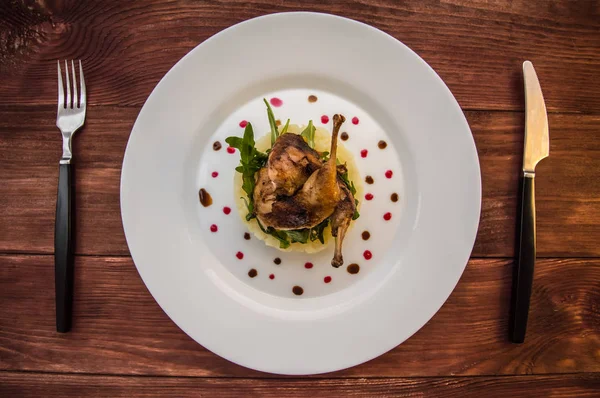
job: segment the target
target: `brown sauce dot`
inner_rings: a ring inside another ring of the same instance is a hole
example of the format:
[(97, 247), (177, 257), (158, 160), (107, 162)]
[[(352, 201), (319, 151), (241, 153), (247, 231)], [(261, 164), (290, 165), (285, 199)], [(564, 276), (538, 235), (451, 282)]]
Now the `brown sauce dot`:
[(244, 234), (244, 239), (246, 240), (250, 240), (251, 238), (250, 234), (247, 232), (245, 233)]
[(351, 264), (347, 266), (347, 272), (351, 274), (355, 274), (359, 273), (360, 269), (360, 267), (358, 264), (354, 263)]
[(281, 126), (281, 120), (277, 119), (275, 122), (276, 126)]
[(308, 102), (313, 103), (317, 101), (318, 100), (317, 96), (313, 95), (309, 95), (308, 100)]
[(344, 141), (348, 140), (349, 136), (347, 132), (342, 132), (340, 138)]
[(380, 140), (378, 143), (378, 147), (381, 149), (385, 149), (387, 147), (387, 143), (383, 140)]
[(294, 286), (292, 290), (295, 295), (302, 295), (304, 291), (302, 287), (298, 286)]
[(257, 270), (253, 268), (249, 270), (248, 275), (251, 278), (253, 278), (257, 276), (258, 274)]
[(277, 257), (277, 259), (276, 257), (273, 261), (276, 265), (280, 265), (282, 261), (281, 259)]
[(392, 193), (394, 194), (391, 194), (390, 198), (392, 202), (397, 202), (399, 198), (398, 194), (396, 193)]
[(221, 143), (219, 141), (215, 141), (213, 144), (213, 150), (217, 151), (221, 149), (222, 147)]
[(211, 195), (203, 188), (202, 187), (199, 191), (199, 199), (201, 204), (205, 207), (212, 205), (213, 201)]
[(367, 231), (363, 231), (362, 234), (362, 239), (366, 241), (367, 240), (370, 238), (370, 233)]
[(368, 184), (372, 184), (374, 183), (374, 179), (370, 176), (366, 176), (365, 181)]

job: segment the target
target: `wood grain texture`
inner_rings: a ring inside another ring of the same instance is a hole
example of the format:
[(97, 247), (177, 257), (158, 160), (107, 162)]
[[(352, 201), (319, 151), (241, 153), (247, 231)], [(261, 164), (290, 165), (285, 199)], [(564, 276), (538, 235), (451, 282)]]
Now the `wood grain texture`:
[[(56, 334), (54, 323), (53, 256), (0, 256), (0, 354), (0, 370), (141, 375), (267, 377), (267, 375), (240, 367), (207, 351), (178, 329), (162, 311), (144, 286), (130, 258), (77, 257), (73, 330), (68, 334)], [(507, 337), (512, 263), (508, 260), (471, 260), (459, 284), (446, 303), (430, 322), (403, 344), (384, 355), (365, 364), (333, 374), (337, 377), (391, 376), (512, 375), (587, 372), (600, 372), (600, 259), (576, 260), (539, 260), (536, 268), (528, 335), (524, 345), (509, 344)]]
[(526, 59), (533, 61), (541, 81), (548, 109), (554, 111), (596, 113), (600, 112), (600, 87), (596, 80), (600, 72), (600, 7), (595, 0), (533, 2), (526, 0), (500, 2), (455, 0), (401, 1), (390, 0), (278, 2), (264, 0), (180, 1), (147, 0), (139, 1), (97, 0), (8, 0), (0, 3), (0, 104), (54, 104), (56, 95), (55, 64), (57, 59), (82, 59), (84, 63), (90, 104), (141, 105), (161, 77), (187, 52), (214, 34), (238, 22), (269, 13), (303, 10), (338, 14), (375, 26), (402, 41), (423, 57), (442, 76), (464, 109), (523, 110), (521, 64)]
[(474, 397), (504, 397), (508, 396), (527, 397), (596, 397), (600, 386), (600, 375), (576, 375), (521, 377), (496, 377), (399, 378), (392, 379), (380, 378), (340, 379), (238, 379), (188, 378), (132, 377), (62, 375), (51, 374), (35, 375), (24, 373), (5, 372), (0, 374), (0, 395), (24, 397), (132, 397), (162, 397), (166, 396), (189, 397), (317, 397), (327, 396), (360, 397), (402, 397), (407, 396), (455, 398)]
[[(550, 118), (551, 140), (550, 156), (537, 167), (538, 256), (580, 257), (600, 255), (600, 141), (600, 116), (552, 114)], [(61, 138), (58, 132), (52, 125), (55, 115), (55, 107), (14, 107), (0, 111), (0, 177), (4, 183), (0, 187), (0, 252), (53, 253), (53, 228)], [(91, 107), (88, 112), (86, 126), (74, 138), (76, 210), (76, 252), (80, 254), (109, 255), (128, 255), (120, 217), (119, 196), (120, 170), (127, 140), (139, 108)], [(513, 255), (516, 222), (518, 182), (521, 164), (523, 140), (523, 114), (507, 112), (466, 112), (480, 156), (483, 191), (482, 216), (473, 256), (503, 257)]]

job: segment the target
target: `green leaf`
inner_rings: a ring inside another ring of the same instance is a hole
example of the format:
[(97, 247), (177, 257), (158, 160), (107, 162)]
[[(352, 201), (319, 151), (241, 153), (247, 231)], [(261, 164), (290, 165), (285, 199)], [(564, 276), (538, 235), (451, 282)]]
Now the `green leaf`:
[(267, 155), (256, 150), (252, 123), (248, 123), (244, 131), (243, 137), (228, 137), (225, 141), (231, 146), (239, 150), (240, 156), (240, 164), (234, 169), (242, 175), (242, 188), (246, 194), (248, 199), (246, 203), (248, 210), (247, 220), (254, 218), (253, 193), (255, 186), (255, 175), (257, 171), (264, 166), (268, 159)]
[(323, 151), (325, 152), (321, 152), (320, 155), (321, 160), (326, 161), (329, 159), (329, 152), (327, 151)]
[(280, 133), (280, 135), (284, 135), (283, 134), (287, 133), (287, 131), (289, 127), (290, 119), (287, 119), (287, 121)]
[(356, 188), (353, 182), (352, 183), (349, 179), (348, 171), (346, 171), (346, 172), (340, 175), (339, 176), (344, 183), (353, 195), (357, 194), (356, 193)]
[(308, 242), (309, 237), (310, 233), (310, 229), (303, 229), (299, 230), (295, 230), (285, 231), (285, 232), (290, 239), (292, 243), (297, 242), (304, 244)]
[(267, 113), (270, 127), (271, 131), (271, 146), (273, 146), (276, 140), (279, 135), (279, 132), (277, 127), (275, 118), (271, 107), (267, 100), (263, 98), (263, 100), (267, 107)]
[(301, 136), (304, 137), (305, 140), (311, 148), (314, 148), (315, 144), (315, 130), (316, 130), (313, 124), (312, 120), (309, 120), (308, 126), (301, 132)]
[(228, 145), (239, 150), (241, 150), (243, 142), (243, 138), (239, 137), (232, 136), (225, 139), (226, 143), (230, 144)]
[(355, 220), (359, 218), (360, 216), (359, 212), (358, 211), (358, 207), (359, 201), (356, 199), (354, 199), (356, 208), (352, 218), (352, 220)]
[(327, 227), (329, 223), (329, 219), (325, 219), (323, 222), (314, 227), (310, 230), (310, 241), (314, 241), (318, 239), (323, 245), (324, 243), (324, 231), (326, 227)]

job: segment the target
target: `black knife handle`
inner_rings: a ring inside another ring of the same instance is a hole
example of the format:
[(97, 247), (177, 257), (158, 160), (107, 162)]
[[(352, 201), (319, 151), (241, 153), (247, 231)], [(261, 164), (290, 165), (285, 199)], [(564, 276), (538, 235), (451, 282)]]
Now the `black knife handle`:
[(525, 338), (533, 279), (536, 254), (535, 195), (534, 173), (525, 173), (522, 179), (522, 188), (521, 211), (519, 243), (518, 260), (516, 267), (515, 277), (513, 279), (513, 292), (511, 312), (512, 316), (510, 328), (510, 340), (514, 343), (523, 343)]
[(55, 229), (55, 281), (56, 323), (57, 331), (62, 333), (70, 331), (71, 327), (72, 310), (74, 266), (73, 263), (73, 252), (71, 236), (72, 228), (72, 175), (71, 164), (60, 164), (59, 169), (59, 173), (58, 192), (56, 210)]

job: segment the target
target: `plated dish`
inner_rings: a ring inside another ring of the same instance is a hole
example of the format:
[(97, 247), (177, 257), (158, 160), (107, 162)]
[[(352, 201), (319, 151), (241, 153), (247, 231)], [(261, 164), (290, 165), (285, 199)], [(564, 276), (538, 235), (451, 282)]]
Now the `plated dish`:
[[(283, 13), (254, 19), (231, 27), (199, 45), (174, 66), (151, 93), (133, 128), (124, 158), (121, 182), (121, 209), (126, 239), (140, 276), (160, 306), (179, 327), (204, 347), (242, 366), (279, 374), (310, 374), (334, 371), (367, 361), (397, 346), (424, 325), (444, 303), (462, 274), (474, 242), (479, 219), (481, 187), (477, 155), (469, 127), (454, 97), (433, 70), (406, 46), (381, 31), (354, 21), (329, 15), (309, 13)], [(273, 62), (273, 48), (294, 48), (294, 62)]]

